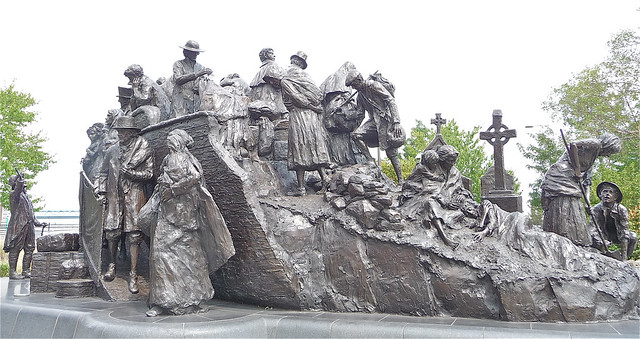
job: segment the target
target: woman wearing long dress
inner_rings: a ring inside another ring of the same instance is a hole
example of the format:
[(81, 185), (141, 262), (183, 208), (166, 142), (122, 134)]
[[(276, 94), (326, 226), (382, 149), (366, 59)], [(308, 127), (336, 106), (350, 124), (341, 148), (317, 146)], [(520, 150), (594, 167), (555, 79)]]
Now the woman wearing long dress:
[(234, 254), (234, 249), (230, 235), (223, 218), (211, 196), (204, 185), (201, 165), (186, 147), (194, 141), (184, 130), (174, 130), (167, 136), (168, 155), (163, 159), (162, 172), (150, 202), (142, 209), (139, 223), (149, 225), (152, 240), (150, 252), (150, 275), (149, 310), (146, 316), (154, 316), (166, 312), (176, 315), (206, 311), (202, 303), (214, 297), (214, 290), (208, 275), (214, 272)]

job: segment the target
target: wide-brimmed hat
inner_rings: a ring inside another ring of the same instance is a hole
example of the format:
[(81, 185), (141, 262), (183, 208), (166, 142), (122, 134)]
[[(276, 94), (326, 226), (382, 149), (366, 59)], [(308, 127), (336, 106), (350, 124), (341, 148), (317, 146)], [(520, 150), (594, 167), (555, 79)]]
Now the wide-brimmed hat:
[(128, 129), (141, 130), (137, 125), (134, 118), (129, 116), (120, 116), (115, 119), (115, 120), (112, 126), (113, 129)]
[(118, 89), (118, 93), (117, 97), (131, 98), (132, 96), (132, 88), (128, 87), (120, 87), (119, 85)]
[(302, 69), (306, 69), (307, 67), (307, 60), (306, 62), (307, 57), (306, 53), (302, 52), (303, 51), (299, 51), (290, 57), (290, 59), (296, 58), (302, 61), (303, 63)]
[(614, 183), (604, 181), (606, 182), (601, 182), (597, 187), (596, 189), (597, 195), (600, 199), (601, 197), (601, 192), (604, 188), (608, 186), (612, 187), (617, 194), (616, 202), (620, 204), (623, 198), (623, 195), (619, 187)]
[(195, 52), (203, 52), (206, 50), (201, 50), (199, 47), (199, 43), (194, 40), (188, 40), (184, 46), (178, 46), (180, 47), (183, 49), (184, 49)]

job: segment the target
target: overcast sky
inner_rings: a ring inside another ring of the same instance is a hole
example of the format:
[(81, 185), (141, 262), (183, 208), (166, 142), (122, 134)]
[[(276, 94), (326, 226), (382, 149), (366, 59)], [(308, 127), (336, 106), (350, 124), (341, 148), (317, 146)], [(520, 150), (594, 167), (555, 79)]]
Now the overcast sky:
[(0, 24), (2, 47), (0, 54), (0, 86), (4, 88), (13, 82), (18, 90), (29, 92), (38, 100), (39, 121), (34, 127), (49, 138), (44, 148), (55, 155), (56, 164), (38, 176), (32, 195), (44, 198), (46, 210), (77, 210), (80, 160), (89, 144), (85, 131), (93, 122), (103, 122), (108, 109), (119, 107), (116, 97), (117, 87), (128, 84), (123, 72), (128, 65), (138, 63), (152, 79), (171, 76), (173, 62), (182, 58), (181, 45), (194, 38), (205, 51), (197, 60), (214, 71), (215, 80), (236, 72), (249, 83), (260, 66), (258, 52), (264, 47), (274, 47), (277, 62), (282, 66), (289, 65), (289, 56), (300, 49), (308, 54), (308, 72), (318, 85), (346, 61), (352, 61), (364, 75), (379, 70), (396, 85), (396, 97), (403, 126), (408, 132), (418, 118), (426, 123), (439, 111), (445, 119), (454, 119), (466, 130), (478, 125), (484, 130), (490, 126), (493, 109), (502, 109), (504, 125), (518, 130), (518, 137), (506, 145), (506, 168), (514, 170), (525, 188), (535, 175), (525, 168), (526, 163), (517, 150), (516, 142), (528, 143), (526, 125), (550, 124), (550, 116), (540, 108), (553, 87), (566, 82), (572, 74), (603, 60), (608, 52), (606, 42), (621, 29), (637, 29), (640, 24), (639, 1), (359, 1), (79, 1), (4, 1), (1, 7)]

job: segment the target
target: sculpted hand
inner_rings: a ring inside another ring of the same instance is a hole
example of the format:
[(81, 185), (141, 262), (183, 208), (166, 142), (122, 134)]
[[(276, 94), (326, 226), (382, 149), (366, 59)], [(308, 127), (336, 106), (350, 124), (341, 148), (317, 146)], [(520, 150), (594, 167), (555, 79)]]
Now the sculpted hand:
[(392, 128), (392, 132), (395, 138), (400, 138), (402, 134), (402, 131), (401, 126), (399, 122), (394, 122)]
[(481, 241), (487, 236), (489, 232), (489, 228), (485, 228), (483, 231), (474, 233), (474, 240), (479, 242), (480, 241)]
[(202, 76), (206, 74), (206, 75), (210, 75), (212, 74), (212, 70), (209, 68), (204, 68), (204, 69), (197, 73), (197, 77), (198, 77)]

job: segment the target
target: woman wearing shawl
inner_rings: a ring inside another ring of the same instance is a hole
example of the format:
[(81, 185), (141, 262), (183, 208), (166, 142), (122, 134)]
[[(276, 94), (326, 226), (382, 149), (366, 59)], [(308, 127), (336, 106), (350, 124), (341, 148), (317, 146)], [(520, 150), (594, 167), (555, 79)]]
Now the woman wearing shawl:
[(168, 133), (167, 142), (169, 152), (163, 161), (161, 174), (152, 197), (142, 210), (139, 217), (139, 223), (150, 235), (152, 240), (150, 252), (150, 287), (147, 316), (156, 316), (164, 312), (177, 315), (205, 311), (201, 303), (212, 298), (215, 293), (208, 274), (215, 272), (221, 266), (235, 253), (230, 234), (224, 220), (211, 196), (205, 187), (200, 163), (186, 148), (194, 141), (185, 131), (178, 129)]
[(314, 83), (310, 77), (304, 70), (307, 66), (305, 53), (298, 52), (290, 57), (291, 65), (283, 76), (272, 72), (267, 72), (264, 77), (265, 81), (281, 89), (284, 102), (289, 112), (288, 149), (288, 169), (296, 172), (298, 187), (292, 195), (301, 196), (305, 195), (304, 177), (305, 171), (318, 171), (318, 172), (326, 188), (326, 179), (324, 169), (329, 167), (330, 163), (329, 149), (327, 141), (327, 135), (322, 120), (323, 107), (322, 102), (322, 92)]

